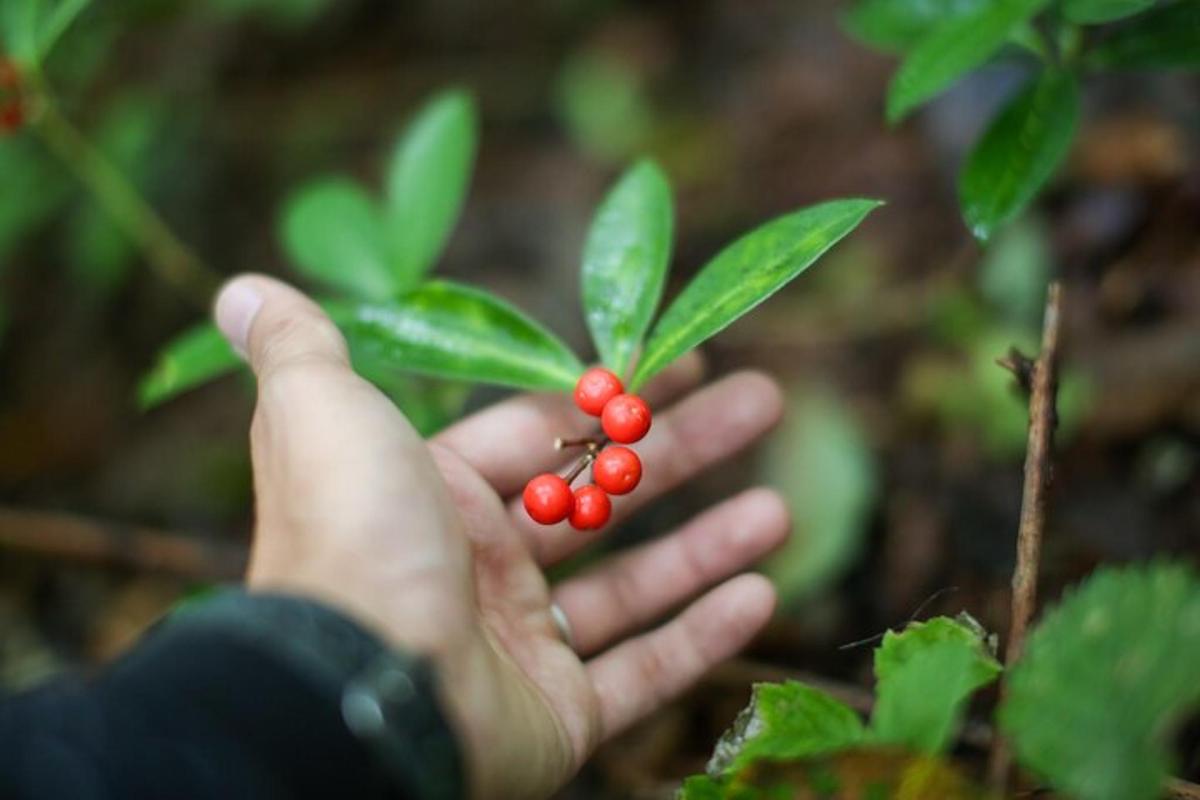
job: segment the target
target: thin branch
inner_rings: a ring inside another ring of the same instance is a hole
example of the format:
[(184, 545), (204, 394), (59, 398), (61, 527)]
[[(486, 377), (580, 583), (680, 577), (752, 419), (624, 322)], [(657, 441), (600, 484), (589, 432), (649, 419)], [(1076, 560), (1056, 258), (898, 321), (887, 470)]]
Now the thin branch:
[(115, 222), (142, 250), (148, 264), (164, 282), (178, 290), (195, 305), (207, 312), (210, 300), (221, 281), (221, 277), (183, 243), (122, 173), (57, 108), (49, 94), (40, 92), (34, 128), (52, 152), (76, 175)]
[[(1047, 493), (1052, 471), (1051, 459), (1053, 435), (1058, 420), (1056, 405), (1061, 309), (1061, 286), (1054, 282), (1049, 288), (1044, 313), (1041, 352), (1029, 368), (1030, 379), (1029, 426), (1021, 512), (1017, 541), (1017, 558), (1012, 580), (1012, 599), (1010, 629), (1005, 651), (1006, 665), (1011, 668), (1021, 656), (1028, 628), (1036, 610), (1038, 576), (1047, 505)], [(989, 760), (989, 777), (993, 790), (1003, 795), (1007, 787), (1012, 764), (1011, 749), (1003, 737), (995, 737)], [(1019, 380), (1026, 364), (1010, 353)]]
[(197, 580), (210, 581), (236, 580), (243, 574), (247, 557), (246, 547), (237, 544), (209, 542), (198, 538), (113, 522), (98, 521), (66, 513), (0, 508), (0, 547), (49, 558), (75, 561), (92, 565), (121, 567), (149, 572), (166, 573)]

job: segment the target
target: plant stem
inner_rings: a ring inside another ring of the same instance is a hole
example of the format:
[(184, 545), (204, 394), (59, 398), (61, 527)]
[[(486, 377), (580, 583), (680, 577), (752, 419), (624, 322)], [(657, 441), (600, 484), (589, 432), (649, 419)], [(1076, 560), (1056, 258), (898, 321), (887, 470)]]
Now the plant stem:
[(54, 154), (69, 167), (116, 223), (142, 250), (148, 264), (164, 282), (182, 292), (189, 301), (206, 311), (211, 298), (222, 278), (180, 241), (163, 220), (122, 173), (59, 111), (52, 99), (45, 91), (40, 93), (34, 129)]
[[(1029, 408), (1030, 417), (1021, 512), (1017, 543), (1017, 558), (1012, 580), (1012, 599), (1010, 629), (1005, 652), (1006, 668), (1010, 668), (1020, 659), (1029, 625), (1036, 610), (1038, 576), (1047, 505), (1047, 493), (1052, 471), (1051, 460), (1053, 435), (1057, 422), (1056, 404), (1058, 360), (1061, 320), (1061, 286), (1053, 282), (1049, 288), (1044, 314), (1041, 351), (1036, 361), (1031, 362), (1013, 351), (1001, 365), (1015, 372), (1019, 381), (1027, 376), (1030, 395)], [(1010, 747), (1002, 736), (994, 739), (989, 761), (989, 778), (994, 791), (1004, 796), (1011, 771), (1012, 755)]]
[(60, 512), (0, 507), (0, 548), (28, 553), (37, 556), (100, 566), (131, 569), (141, 572), (170, 574), (195, 580), (212, 581), (234, 580), (243, 575), (248, 551), (243, 544), (208, 540), (204, 538), (140, 527), (120, 522), (93, 519)]

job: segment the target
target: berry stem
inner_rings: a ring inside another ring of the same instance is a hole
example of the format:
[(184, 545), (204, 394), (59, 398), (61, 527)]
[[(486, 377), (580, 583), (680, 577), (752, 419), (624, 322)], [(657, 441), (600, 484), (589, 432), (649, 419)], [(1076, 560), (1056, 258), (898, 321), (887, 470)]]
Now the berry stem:
[(564, 478), (569, 486), (594, 462), (596, 455), (594, 452), (589, 452), (580, 458)]
[(560, 437), (555, 440), (555, 450), (578, 447), (586, 447), (590, 450), (594, 449), (597, 445), (597, 440), (591, 437), (568, 439)]

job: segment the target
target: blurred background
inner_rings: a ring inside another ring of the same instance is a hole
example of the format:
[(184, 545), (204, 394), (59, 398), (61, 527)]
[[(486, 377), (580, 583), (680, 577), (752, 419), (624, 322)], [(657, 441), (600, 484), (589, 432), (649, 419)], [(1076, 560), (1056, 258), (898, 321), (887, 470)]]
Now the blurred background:
[[(610, 550), (659, 533), (721, 496), (762, 481), (786, 493), (796, 521), (792, 542), (766, 566), (787, 601), (769, 630), (745, 656), (600, 753), (563, 798), (668, 798), (682, 775), (697, 771), (757, 680), (819, 676), (845, 695), (870, 686), (870, 646), (844, 647), (920, 616), (967, 610), (991, 631), (1005, 631), (1020, 502), (1026, 407), (1010, 375), (993, 363), (1014, 344), (1035, 353), (1047, 280), (1063, 280), (1065, 356), (1060, 428), (1041, 586), (1047, 602), (1099, 563), (1174, 554), (1195, 561), (1200, 538), (1200, 80), (1184, 74), (1105, 75), (1088, 80), (1079, 135), (1065, 168), (1038, 203), (983, 251), (968, 234), (957, 209), (954, 178), (966, 149), (1025, 73), (1005, 61), (980, 71), (896, 129), (883, 123), (883, 96), (897, 60), (873, 53), (844, 32), (837, 0), (379, 2), (364, 0), (127, 0), (87, 9), (45, 65), (62, 110), (142, 192), (182, 240), (221, 274), (258, 269), (298, 280), (281, 250), (276, 221), (290, 190), (318, 174), (345, 172), (376, 188), (397, 131), (426, 97), (450, 85), (471, 90), (481, 109), (481, 143), (468, 201), (437, 274), (491, 288), (590, 354), (578, 301), (579, 254), (592, 210), (614, 177), (639, 154), (658, 158), (676, 187), (676, 253), (668, 296), (727, 241), (772, 216), (825, 198), (872, 195), (889, 203), (806, 275), (706, 346), (712, 374), (753, 366), (777, 376), (789, 394), (789, 417), (767, 444), (679, 491), (606, 542)], [(34, 136), (19, 129), (0, 139), (0, 685), (11, 690), (113, 656), (175, 602), (238, 574), (252, 520), (246, 436), (254, 395), (244, 377), (223, 378), (144, 414), (137, 405), (137, 385), (166, 341), (203, 318), (202, 306), (161, 279), (71, 171)], [(1181, 740), (1182, 778), (1200, 779), (1194, 730)], [(493, 401), (500, 391), (474, 390), (467, 408)]]

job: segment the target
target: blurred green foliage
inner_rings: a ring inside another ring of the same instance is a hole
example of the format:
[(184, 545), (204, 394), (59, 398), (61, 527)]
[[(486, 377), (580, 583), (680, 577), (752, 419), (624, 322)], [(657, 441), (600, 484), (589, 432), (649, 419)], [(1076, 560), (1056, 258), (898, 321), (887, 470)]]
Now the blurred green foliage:
[(1200, 580), (1189, 567), (1161, 562), (1145, 566), (1102, 569), (1043, 617), (1027, 643), (1025, 654), (1012, 671), (1005, 700), (998, 713), (1002, 727), (1014, 743), (1019, 760), (1061, 790), (1083, 800), (1147, 800), (1157, 797), (1172, 765), (1166, 745), (1171, 726), (1200, 705), (1200, 681), (1196, 680), (1195, 665), (1200, 662)]
[[(1013, 347), (1030, 356), (1039, 351), (1042, 314), (1048, 277), (1052, 270), (1051, 255), (1044, 228), (1034, 219), (1026, 219), (1004, 230), (986, 253), (976, 274), (978, 289), (950, 291), (939, 297), (930, 315), (930, 331), (945, 349), (920, 355), (911, 360), (903, 376), (902, 395), (907, 406), (920, 414), (932, 415), (945, 427), (977, 442), (994, 458), (1016, 458), (1025, 452), (1028, 423), (1028, 403), (1010, 373), (995, 363)], [(1067, 442), (1079, 428), (1091, 404), (1092, 391), (1084, 373), (1068, 364), (1060, 375), (1058, 398), (1059, 425), (1056, 436)]]
[(577, 147), (599, 161), (617, 163), (624, 161), (646, 147), (652, 135), (655, 124), (655, 116), (641, 77), (627, 61), (603, 50), (585, 50), (569, 58), (561, 69), (556, 88), (556, 104), (570, 136)]
[[(894, 124), (992, 59), (1012, 55), (1033, 68), (1026, 85), (1003, 105), (967, 158), (959, 180), (960, 202), (968, 229), (981, 241), (987, 241), (1022, 212), (1051, 179), (1070, 150), (1080, 112), (1079, 82), (1088, 69), (1193, 68), (1200, 66), (1200, 7), (1192, 0), (1176, 0), (1152, 8), (1154, 0), (859, 0), (844, 18), (847, 29), (867, 45), (903, 56), (887, 96), (887, 119)], [(1098, 36), (1080, 27), (1113, 22), (1119, 26)]]
[(785, 546), (765, 563), (764, 571), (774, 582), (784, 604), (794, 606), (831, 586), (860, 556), (878, 493), (878, 465), (861, 424), (843, 399), (823, 393), (793, 388), (789, 394), (793, 398), (784, 422), (772, 438), (762, 466), (768, 481), (785, 497), (792, 515), (794, 534)]

